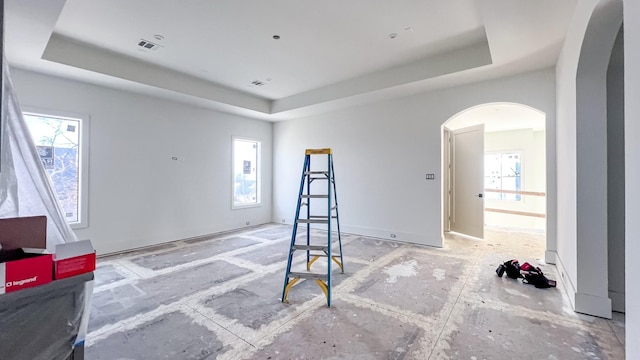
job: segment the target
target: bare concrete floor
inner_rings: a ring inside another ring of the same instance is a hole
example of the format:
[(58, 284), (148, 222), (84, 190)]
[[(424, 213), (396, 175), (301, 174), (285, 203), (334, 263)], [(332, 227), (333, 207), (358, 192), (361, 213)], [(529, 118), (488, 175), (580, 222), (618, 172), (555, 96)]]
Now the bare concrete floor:
[[(612, 321), (573, 313), (559, 282), (558, 288), (540, 289), (506, 277), (498, 278), (494, 271), (498, 264), (513, 258), (539, 266), (549, 278), (559, 280), (554, 266), (540, 263), (544, 253), (544, 240), (541, 234), (488, 230), (484, 242), (449, 234), (442, 249), (348, 235), (343, 236), (345, 274), (334, 270), (332, 307), (328, 308), (320, 288), (312, 281), (303, 281), (291, 288), (288, 304), (280, 302), (291, 228), (275, 223), (210, 238), (182, 241), (121, 255), (99, 259), (86, 352), (86, 359), (130, 360), (135, 359), (408, 359), (624, 359), (624, 316), (619, 314)], [(304, 258), (296, 258), (295, 267), (304, 267)], [(321, 259), (313, 265), (316, 271), (324, 266)]]

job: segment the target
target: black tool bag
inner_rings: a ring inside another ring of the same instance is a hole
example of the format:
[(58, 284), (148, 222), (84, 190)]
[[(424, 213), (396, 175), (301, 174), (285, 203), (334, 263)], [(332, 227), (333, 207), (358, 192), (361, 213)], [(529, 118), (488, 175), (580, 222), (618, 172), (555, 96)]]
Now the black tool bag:
[(500, 264), (496, 270), (496, 274), (501, 278), (506, 271), (507, 276), (513, 279), (516, 279), (522, 277), (520, 273), (520, 266), (518, 260), (513, 259), (508, 261), (507, 261), (502, 264)]
[(526, 271), (522, 272), (523, 279), (523, 283), (527, 284), (531, 284), (538, 288), (545, 288), (556, 287), (556, 281), (548, 279), (543, 273), (539, 267), (531, 267)]

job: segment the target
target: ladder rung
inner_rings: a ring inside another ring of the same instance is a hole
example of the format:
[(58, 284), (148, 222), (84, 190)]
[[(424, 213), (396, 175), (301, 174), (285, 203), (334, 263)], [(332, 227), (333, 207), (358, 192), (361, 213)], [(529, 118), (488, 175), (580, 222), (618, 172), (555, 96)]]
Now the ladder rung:
[[(310, 215), (309, 218), (320, 219), (326, 219), (329, 217), (326, 215)], [(333, 215), (332, 214), (331, 218), (337, 218), (337, 216)]]
[(328, 173), (328, 171), (324, 170), (326, 171), (305, 171), (305, 175), (316, 174), (322, 174), (327, 175)]
[[(324, 253), (320, 254), (311, 254), (310, 252), (309, 256), (312, 257), (316, 256), (321, 257), (328, 257), (328, 255)], [(332, 257), (339, 257), (342, 255), (340, 254), (332, 254)]]
[(327, 180), (330, 178), (326, 177), (311, 177), (308, 179), (312, 181), (315, 180)]
[(323, 224), (321, 223), (326, 223), (329, 221), (326, 219), (298, 219), (297, 222), (300, 223), (305, 223), (309, 224), (312, 223), (316, 223)]
[(322, 148), (320, 149), (306, 149), (305, 151), (305, 155), (319, 155), (317, 154), (326, 155), (330, 155), (333, 153), (332, 152), (331, 148)]
[(297, 250), (305, 250), (324, 251), (328, 251), (328, 246), (326, 245), (295, 245), (295, 243), (292, 247), (292, 249)]
[(328, 198), (328, 195), (324, 194), (326, 195), (302, 195), (301, 198)]
[(290, 272), (288, 276), (294, 278), (315, 279), (319, 279), (326, 280), (327, 278), (327, 274), (315, 273), (310, 273), (294, 272)]

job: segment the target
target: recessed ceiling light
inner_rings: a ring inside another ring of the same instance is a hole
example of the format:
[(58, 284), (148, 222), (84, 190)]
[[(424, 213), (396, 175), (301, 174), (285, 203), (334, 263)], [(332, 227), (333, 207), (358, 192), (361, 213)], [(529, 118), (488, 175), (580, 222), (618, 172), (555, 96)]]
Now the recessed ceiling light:
[(273, 35), (273, 39), (277, 40), (281, 38), (280, 37), (279, 35)]
[(391, 33), (387, 36), (391, 39), (395, 39), (398, 35), (397, 33)]
[(154, 34), (154, 38), (159, 41), (161, 41), (165, 39), (163, 35), (156, 34), (155, 36)]

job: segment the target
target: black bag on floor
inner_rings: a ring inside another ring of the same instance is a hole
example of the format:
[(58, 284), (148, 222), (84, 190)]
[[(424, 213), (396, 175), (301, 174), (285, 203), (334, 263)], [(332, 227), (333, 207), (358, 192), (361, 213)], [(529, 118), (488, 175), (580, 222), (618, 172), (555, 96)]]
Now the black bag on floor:
[[(548, 279), (543, 273), (539, 267), (531, 267), (528, 263), (524, 263), (522, 267), (528, 269), (522, 272), (523, 279), (523, 283), (527, 284), (531, 284), (538, 288), (545, 288), (556, 287), (556, 281)], [(527, 264), (529, 266), (523, 266)]]
[(516, 279), (522, 277), (520, 273), (520, 266), (518, 260), (513, 259), (508, 261), (507, 261), (497, 267), (496, 271), (497, 275), (501, 278), (506, 271), (507, 276), (513, 279)]

